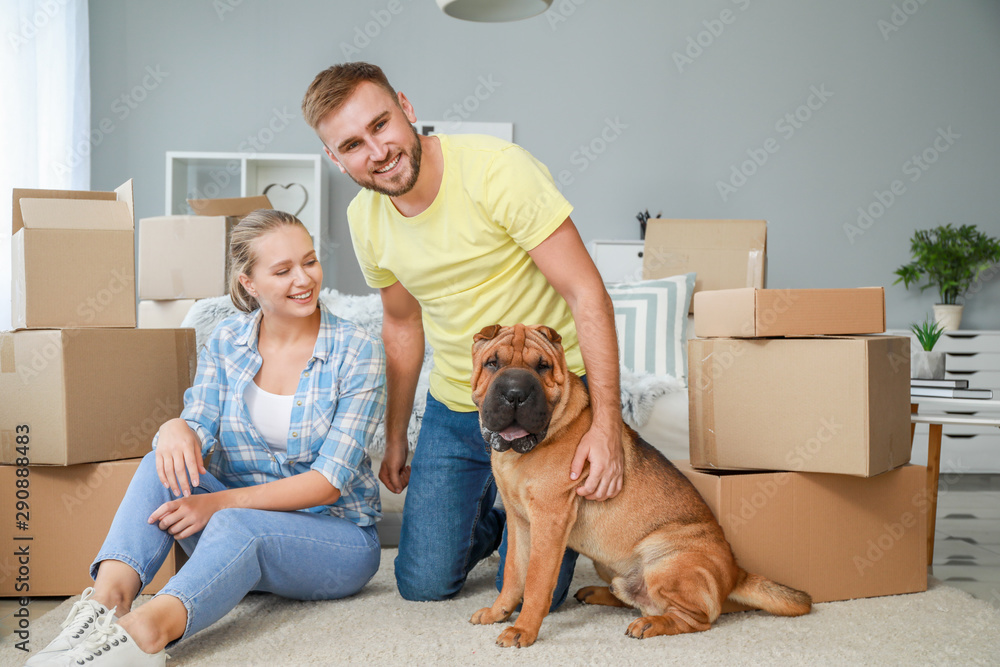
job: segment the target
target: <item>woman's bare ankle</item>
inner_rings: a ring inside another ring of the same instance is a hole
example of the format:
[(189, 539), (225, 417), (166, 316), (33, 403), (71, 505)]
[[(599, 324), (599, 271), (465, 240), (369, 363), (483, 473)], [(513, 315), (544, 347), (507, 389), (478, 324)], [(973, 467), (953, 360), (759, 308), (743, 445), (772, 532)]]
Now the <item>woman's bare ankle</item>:
[(129, 613), (133, 602), (141, 587), (142, 583), (138, 573), (130, 566), (120, 561), (108, 559), (100, 563), (95, 581), (93, 598), (109, 609), (116, 609), (115, 614), (119, 619)]
[(147, 653), (154, 654), (164, 649), (168, 643), (181, 637), (186, 627), (187, 610), (178, 598), (168, 595), (162, 595), (155, 597), (125, 617), (120, 617), (119, 623), (132, 637), (138, 647)]

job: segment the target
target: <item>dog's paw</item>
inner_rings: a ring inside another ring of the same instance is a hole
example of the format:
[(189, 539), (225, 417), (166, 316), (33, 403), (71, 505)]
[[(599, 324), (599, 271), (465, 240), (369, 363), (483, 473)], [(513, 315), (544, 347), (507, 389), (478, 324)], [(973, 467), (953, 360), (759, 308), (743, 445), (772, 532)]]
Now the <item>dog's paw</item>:
[(485, 607), (474, 613), (470, 620), (471, 624), (484, 624), (482, 625), (493, 624), (505, 620), (510, 616), (510, 612), (506, 612), (502, 609), (500, 613), (494, 613), (492, 607)]
[(625, 633), (628, 636), (638, 639), (643, 639), (665, 633), (662, 627), (662, 617), (650, 616), (652, 617), (640, 617), (631, 623)]
[(620, 599), (613, 593), (609, 587), (603, 586), (588, 586), (580, 589), (574, 596), (578, 602), (591, 605), (599, 605), (619, 607), (626, 607), (630, 605)]
[(496, 642), (497, 645), (503, 647), (510, 647), (523, 648), (532, 645), (537, 637), (537, 632), (530, 631), (519, 627), (515, 625), (504, 630), (499, 636)]
[(596, 586), (587, 586), (581, 588), (575, 593), (574, 598), (581, 603), (588, 603), (588, 598), (594, 595), (600, 587)]

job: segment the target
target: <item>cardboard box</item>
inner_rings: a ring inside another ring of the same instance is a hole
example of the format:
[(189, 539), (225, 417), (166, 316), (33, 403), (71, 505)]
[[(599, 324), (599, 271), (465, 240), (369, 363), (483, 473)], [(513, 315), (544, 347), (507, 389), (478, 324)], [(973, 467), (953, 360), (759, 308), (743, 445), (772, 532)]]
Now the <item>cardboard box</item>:
[(802, 473), (731, 473), (695, 471), (683, 460), (674, 464), (694, 485), (718, 519), (738, 561), (745, 570), (809, 593), (815, 602), (822, 602), (926, 591), (927, 583), (927, 515), (931, 503), (926, 491), (926, 467), (908, 465), (870, 479), (828, 474)]
[(744, 469), (835, 473), (871, 477), (909, 462), (910, 452), (909, 338), (896, 336), (835, 337), (754, 339), (693, 339), (689, 341), (689, 419), (691, 464), (697, 468), (732, 470)]
[(272, 207), (266, 196), (258, 196), (220, 199), (187, 200), (195, 215), (163, 216), (139, 220), (139, 298), (143, 300), (174, 300), (206, 298), (228, 294), (229, 235), (233, 227), (247, 214), (258, 209)]
[(227, 272), (228, 239), (233, 221), (223, 216), (188, 216), (181, 215), (146, 218), (139, 220), (139, 299), (147, 300), (195, 299), (222, 296), (228, 293)]
[(235, 224), (253, 210), (273, 208), (265, 194), (246, 197), (210, 199), (187, 199), (188, 203), (195, 215), (202, 216), (225, 216), (231, 219), (231, 224)]
[(651, 219), (647, 223), (643, 255), (643, 279), (654, 279), (692, 272), (697, 273), (695, 291), (750, 287), (763, 288), (765, 284), (766, 240), (767, 222), (762, 220)]
[(178, 300), (141, 300), (138, 305), (138, 327), (146, 329), (157, 329), (164, 328), (171, 329), (180, 328), (185, 317), (195, 303), (197, 299), (182, 299)]
[(27, 426), (31, 444), (31, 464), (68, 465), (140, 457), (150, 451), (153, 437), (164, 421), (180, 416), (185, 391), (193, 382), (197, 363), (194, 329), (66, 329), (18, 331), (0, 335), (0, 463), (11, 464), (16, 461), (15, 436)]
[[(31, 466), (23, 467), (3, 465), (0, 469), (0, 596), (36, 597), (41, 596), (75, 596), (94, 583), (89, 574), (90, 565), (99, 552), (120, 503), (141, 459), (62, 467)], [(159, 591), (177, 570), (176, 546), (170, 553), (160, 570), (143, 592), (149, 594)], [(29, 480), (26, 489), (16, 487), (17, 480)], [(18, 474), (18, 470), (28, 470), (27, 477)], [(17, 503), (24, 502), (23, 516)]]
[(133, 203), (132, 198), (132, 182), (128, 181), (113, 192), (13, 189), (11, 258), (12, 262), (12, 326), (16, 329), (74, 327), (134, 327), (136, 323)]
[(699, 337), (752, 337), (863, 334), (883, 333), (885, 329), (885, 301), (883, 287), (849, 289), (766, 289), (746, 288), (725, 290), (703, 291), (695, 295), (695, 334)]

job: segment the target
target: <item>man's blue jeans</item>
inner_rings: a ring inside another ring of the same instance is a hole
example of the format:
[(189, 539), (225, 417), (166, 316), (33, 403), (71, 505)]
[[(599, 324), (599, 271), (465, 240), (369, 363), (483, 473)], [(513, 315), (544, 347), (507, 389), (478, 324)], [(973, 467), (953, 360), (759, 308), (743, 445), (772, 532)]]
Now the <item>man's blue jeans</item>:
[[(305, 512), (282, 512), (247, 509), (225, 509), (214, 514), (202, 531), (179, 542), (190, 558), (157, 595), (173, 595), (187, 608), (187, 623), (183, 638), (187, 638), (222, 618), (250, 591), (266, 591), (292, 599), (309, 600), (344, 598), (361, 590), (380, 567), (380, 546), (375, 526), (361, 527), (344, 518)], [(140, 463), (114, 519), (108, 535), (90, 570), (95, 579), (101, 562), (110, 559), (121, 561), (136, 570), (144, 588), (161, 567), (176, 539), (146, 519), (162, 504), (176, 498), (160, 482), (156, 472), (155, 453), (148, 453)], [(211, 474), (202, 474), (194, 494), (224, 491), (227, 487)]]
[[(417, 447), (411, 462), (411, 472), (404, 508), (398, 555), (395, 562), (395, 573), (398, 589), (405, 599), (418, 601), (447, 599), (456, 595), (463, 586), (468, 574), (477, 563), (499, 547), (501, 559), (496, 588), (501, 589), (506, 551), (505, 511), (493, 506), (498, 492), (490, 466), (490, 449), (481, 435), (477, 412), (464, 413), (452, 411), (428, 394)], [(556, 608), (566, 599), (578, 553), (566, 550), (553, 599), (552, 609)]]

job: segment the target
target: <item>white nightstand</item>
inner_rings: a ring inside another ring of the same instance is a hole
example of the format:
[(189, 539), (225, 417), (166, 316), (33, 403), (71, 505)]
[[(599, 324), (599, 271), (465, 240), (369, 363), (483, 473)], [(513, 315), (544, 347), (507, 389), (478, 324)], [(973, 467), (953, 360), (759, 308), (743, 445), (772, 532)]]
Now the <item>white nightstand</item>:
[(607, 285), (622, 282), (635, 282), (642, 279), (643, 271), (643, 257), (644, 241), (638, 240), (615, 241), (611, 240), (595, 240), (590, 243), (590, 252), (597, 268)]
[[(958, 330), (946, 332), (933, 349), (947, 353), (946, 377), (952, 379), (967, 379), (971, 388), (992, 389), (995, 399), (990, 403), (971, 400), (935, 405), (935, 410), (944, 410), (950, 414), (991, 418), (1000, 415), (1000, 364), (1000, 330)], [(1000, 473), (1000, 429), (968, 424), (943, 424), (941, 469), (943, 473)], [(925, 451), (921, 445), (927, 442), (929, 429), (926, 424), (917, 424), (913, 463), (926, 464)], [(888, 332), (897, 335), (913, 335), (908, 331), (897, 330)]]
[[(927, 496), (930, 502), (928, 514), (927, 545), (927, 563), (929, 567), (933, 562), (938, 490), (940, 476), (943, 433), (945, 429), (964, 428), (987, 429), (986, 435), (994, 434), (1000, 437), (1000, 400), (955, 399), (920, 397), (911, 397), (911, 433), (915, 433), (917, 428), (923, 426), (929, 428), (927, 462)], [(973, 414), (963, 414), (959, 411), (973, 409)], [(964, 444), (960, 443), (953, 443), (956, 450)]]

